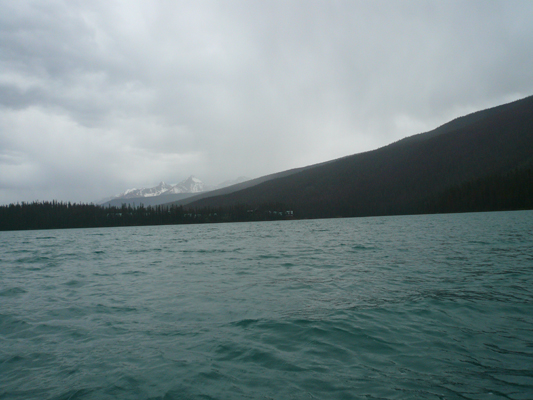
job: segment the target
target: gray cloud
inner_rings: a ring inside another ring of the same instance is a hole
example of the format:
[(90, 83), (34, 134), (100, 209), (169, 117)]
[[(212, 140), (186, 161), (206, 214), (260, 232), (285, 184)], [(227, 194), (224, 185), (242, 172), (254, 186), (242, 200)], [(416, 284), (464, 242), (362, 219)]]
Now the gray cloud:
[(212, 183), (242, 175), (257, 176), (376, 148), (406, 136), (428, 130), (459, 115), (533, 94), (533, 3), (527, 1), (394, 2), (322, 1), (203, 1), (185, 2), (163, 1), (51, 1), (41, 2), (0, 0), (0, 155), (0, 203), (46, 199), (90, 201), (136, 186), (151, 185), (162, 179), (174, 183), (191, 174)]

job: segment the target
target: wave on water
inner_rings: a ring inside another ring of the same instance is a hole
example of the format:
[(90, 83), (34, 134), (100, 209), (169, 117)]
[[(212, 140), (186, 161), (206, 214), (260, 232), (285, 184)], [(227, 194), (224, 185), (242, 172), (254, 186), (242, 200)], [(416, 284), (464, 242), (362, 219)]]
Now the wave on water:
[(348, 399), (420, 398), (427, 399), (533, 399), (533, 235), (533, 211), (505, 213), (441, 215), (238, 224), (146, 227), (39, 232), (0, 232), (3, 246), (0, 250), (0, 399), (7, 399)]

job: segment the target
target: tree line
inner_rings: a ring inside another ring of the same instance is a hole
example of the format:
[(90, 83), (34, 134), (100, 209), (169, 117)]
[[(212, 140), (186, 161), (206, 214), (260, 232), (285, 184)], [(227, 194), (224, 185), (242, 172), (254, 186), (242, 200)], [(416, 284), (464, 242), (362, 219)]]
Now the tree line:
[(438, 195), (428, 198), (417, 207), (424, 213), (449, 213), (517, 210), (533, 209), (533, 167), (530, 162), (528, 167), (517, 168), (504, 174), (500, 174), (466, 182), (447, 189)]
[(178, 205), (166, 206), (161, 205), (145, 207), (142, 205), (135, 207), (128, 205), (105, 207), (101, 205), (51, 201), (36, 201), (31, 203), (25, 202), (0, 206), (0, 230), (27, 230), (50, 229), (85, 228), (131, 226), (186, 224), (280, 220), (293, 218), (293, 212), (279, 203), (268, 204), (260, 209), (251, 209), (245, 205), (240, 205), (225, 207), (207, 207), (187, 209)]

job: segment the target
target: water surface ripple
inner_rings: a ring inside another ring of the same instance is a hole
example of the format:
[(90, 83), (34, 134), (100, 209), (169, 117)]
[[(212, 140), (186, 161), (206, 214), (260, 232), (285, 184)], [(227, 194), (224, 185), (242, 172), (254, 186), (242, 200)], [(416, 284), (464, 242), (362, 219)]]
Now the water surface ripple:
[(513, 212), (205, 225), (12, 232), (0, 232), (0, 399), (450, 399), (533, 399), (533, 211)]

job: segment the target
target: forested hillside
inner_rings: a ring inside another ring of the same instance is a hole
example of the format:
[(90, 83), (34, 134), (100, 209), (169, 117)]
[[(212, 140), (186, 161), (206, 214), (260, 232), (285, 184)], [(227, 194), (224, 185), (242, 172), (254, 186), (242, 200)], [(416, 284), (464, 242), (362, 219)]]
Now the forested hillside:
[[(519, 201), (523, 196), (522, 192), (514, 192), (516, 185), (507, 185), (506, 180), (512, 178), (524, 185), (530, 185), (529, 174), (533, 159), (533, 96), (518, 101), (459, 118), (432, 131), (404, 139), (383, 148), (347, 157), (281, 178), (268, 181), (250, 188), (223, 196), (207, 198), (189, 204), (190, 207), (221, 206), (244, 204), (259, 209), (263, 203), (281, 202), (303, 217), (341, 217), (436, 212), (445, 212), (452, 209), (473, 211), (486, 209), (489, 205), (483, 204), (484, 193), (503, 191), (501, 195), (509, 199), (506, 203), (512, 208), (531, 207), (527, 200)], [(456, 194), (456, 202), (452, 208), (444, 198), (450, 198), (451, 193), (463, 193), (462, 197)], [(478, 199), (474, 202), (467, 200), (466, 191)]]

